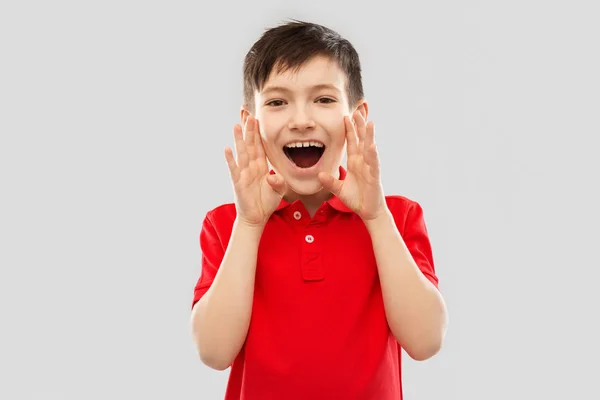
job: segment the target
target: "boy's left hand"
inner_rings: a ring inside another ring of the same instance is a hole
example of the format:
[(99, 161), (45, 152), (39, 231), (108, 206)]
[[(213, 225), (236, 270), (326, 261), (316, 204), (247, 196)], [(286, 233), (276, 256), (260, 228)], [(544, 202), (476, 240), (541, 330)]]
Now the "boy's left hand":
[(380, 178), (380, 169), (378, 153), (374, 140), (374, 126), (372, 121), (367, 124), (361, 114), (357, 111), (352, 115), (357, 127), (352, 124), (350, 117), (344, 116), (346, 131), (347, 159), (347, 175), (344, 180), (335, 179), (330, 173), (320, 172), (319, 178), (324, 187), (338, 197), (348, 207), (360, 216), (365, 221), (374, 219), (384, 214), (387, 210), (384, 194)]

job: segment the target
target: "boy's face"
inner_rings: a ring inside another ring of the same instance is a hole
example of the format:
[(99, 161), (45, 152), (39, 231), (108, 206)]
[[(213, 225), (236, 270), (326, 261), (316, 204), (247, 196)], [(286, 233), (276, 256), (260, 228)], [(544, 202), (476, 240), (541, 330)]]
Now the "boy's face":
[[(351, 114), (346, 91), (346, 76), (335, 62), (325, 57), (315, 57), (297, 72), (290, 70), (278, 75), (272, 74), (266, 82), (262, 91), (255, 93), (255, 116), (258, 120), (267, 158), (277, 173), (283, 176), (290, 189), (300, 195), (311, 195), (323, 190), (317, 175), (320, 171), (331, 172), (337, 179), (339, 166), (344, 153), (346, 136), (343, 117)], [(366, 118), (366, 103), (361, 103), (361, 109)]]

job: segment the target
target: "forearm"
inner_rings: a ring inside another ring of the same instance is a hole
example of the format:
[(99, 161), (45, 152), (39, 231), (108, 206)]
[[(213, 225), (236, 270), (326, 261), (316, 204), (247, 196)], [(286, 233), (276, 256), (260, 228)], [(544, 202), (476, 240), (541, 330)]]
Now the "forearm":
[(210, 288), (194, 308), (192, 316), (192, 326), (194, 339), (201, 359), (207, 365), (215, 369), (223, 370), (227, 368), (235, 358), (242, 347), (246, 337), (250, 321), (253, 300), (257, 253), (262, 232), (262, 228), (249, 227), (236, 220), (228, 246), (221, 265)]
[(410, 356), (417, 360), (424, 360), (435, 354), (441, 347), (447, 323), (447, 314), (444, 301), (439, 291), (422, 273), (414, 261), (395, 224), (392, 214), (387, 211), (382, 217), (366, 222), (372, 240), (381, 286), (387, 320), (391, 330), (398, 341)]

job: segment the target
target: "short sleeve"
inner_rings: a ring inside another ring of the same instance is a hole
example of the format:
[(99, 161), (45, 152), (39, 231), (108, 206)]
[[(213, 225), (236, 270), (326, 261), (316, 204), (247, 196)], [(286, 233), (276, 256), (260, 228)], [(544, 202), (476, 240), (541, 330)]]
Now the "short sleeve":
[(402, 236), (406, 245), (418, 267), (428, 280), (429, 279), (438, 289), (439, 280), (436, 275), (433, 257), (432, 248), (424, 219), (423, 210), (419, 203), (413, 201), (408, 209)]
[(224, 249), (216, 229), (211, 219), (211, 214), (208, 212), (203, 221), (201, 231), (199, 236), (199, 240), (201, 256), (201, 269), (200, 276), (194, 288), (192, 308), (208, 290), (213, 282), (224, 255)]

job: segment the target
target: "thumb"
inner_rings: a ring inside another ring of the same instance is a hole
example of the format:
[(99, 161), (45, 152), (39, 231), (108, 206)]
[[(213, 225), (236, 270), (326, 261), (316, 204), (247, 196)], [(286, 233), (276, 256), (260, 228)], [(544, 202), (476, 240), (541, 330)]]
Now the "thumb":
[(343, 182), (340, 180), (335, 178), (329, 173), (325, 172), (321, 172), (318, 176), (319, 179), (324, 188), (332, 193), (337, 196), (340, 194)]
[(279, 194), (282, 196), (285, 194), (286, 186), (286, 184), (284, 178), (278, 175), (268, 175), (267, 177), (267, 181), (272, 188)]

